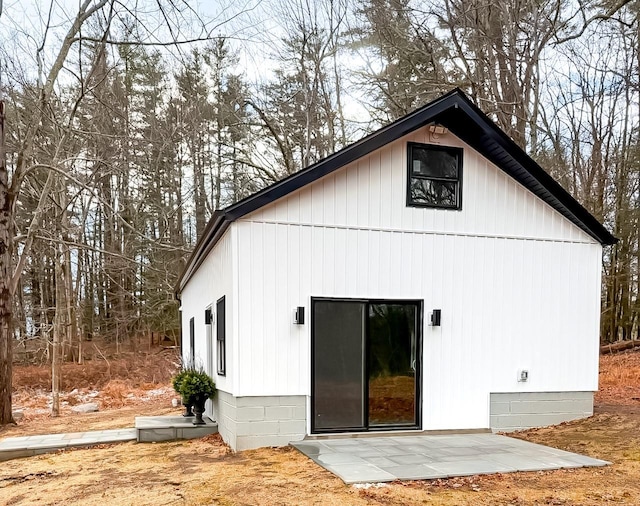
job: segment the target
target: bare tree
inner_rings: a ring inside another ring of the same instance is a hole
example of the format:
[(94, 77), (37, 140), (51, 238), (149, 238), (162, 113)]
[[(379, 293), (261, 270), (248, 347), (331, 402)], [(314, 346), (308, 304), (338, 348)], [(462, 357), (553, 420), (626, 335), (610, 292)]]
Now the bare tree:
[(11, 401), (12, 397), (12, 374), (13, 346), (11, 335), (12, 304), (10, 290), (10, 272), (12, 246), (11, 223), (11, 210), (8, 178), (5, 154), (5, 105), (0, 96), (0, 424), (10, 423), (12, 419)]
[[(10, 172), (3, 166), (0, 172), (0, 269), (3, 274), (0, 290), (0, 425), (11, 422), (11, 362), (13, 297), (21, 285), (23, 271), (28, 270), (33, 246), (40, 241), (50, 241), (52, 245), (50, 262), (56, 272), (52, 277), (56, 288), (52, 298), (55, 302), (54, 339), (68, 349), (74, 332), (60, 331), (61, 326), (73, 328), (75, 320), (72, 272), (69, 267), (69, 245), (86, 248), (70, 235), (70, 208), (80, 195), (95, 197), (106, 207), (122, 229), (136, 235), (133, 219), (132, 208), (123, 191), (116, 202), (103, 201), (101, 195), (78, 178), (74, 179), (74, 196), (64, 197), (73, 164), (65, 162), (64, 149), (78, 136), (79, 116), (82, 104), (92, 93), (92, 87), (98, 84), (91, 78), (104, 61), (105, 48), (132, 44), (167, 47), (208, 40), (221, 26), (220, 22), (205, 23), (185, 1), (155, 1), (152, 9), (132, 8), (116, 0), (82, 0), (68, 23), (59, 45), (53, 50), (51, 12), (59, 6), (51, 1), (48, 19), (44, 19), (43, 36), (36, 50), (38, 71), (37, 82), (23, 82), (22, 88), (36, 98), (20, 111), (19, 129), (15, 133)], [(119, 307), (130, 305), (135, 295), (131, 265), (136, 266), (136, 253), (133, 249), (110, 251), (100, 242), (93, 247), (99, 254), (130, 259), (115, 281), (121, 286)], [(44, 182), (39, 189), (39, 197), (30, 210), (19, 235), (14, 234), (19, 212), (26, 196), (25, 189), (36, 183), (38, 175), (44, 175)], [(48, 211), (52, 206), (58, 210), (63, 220), (59, 231), (43, 230)], [(82, 54), (87, 43), (99, 47), (88, 59)], [(72, 155), (75, 160), (85, 159), (87, 153), (79, 149)], [(126, 190), (130, 186), (126, 179), (127, 166), (120, 181)], [(55, 133), (54, 137), (42, 135), (49, 126)], [(83, 284), (76, 280), (75, 286), (78, 290)], [(123, 239), (111, 236), (111, 242)], [(98, 230), (102, 233), (102, 224), (97, 223)], [(105, 280), (95, 278), (95, 284)], [(131, 152), (129, 144), (124, 153)], [(83, 202), (85, 212), (89, 207)]]
[(537, 155), (548, 169), (599, 219), (607, 224), (620, 241), (606, 253), (603, 263), (603, 297), (601, 327), (601, 338), (606, 342), (632, 338), (638, 334), (638, 258), (639, 250), (638, 233), (640, 202), (638, 115), (640, 99), (637, 77), (638, 49), (637, 13), (630, 9), (624, 9), (618, 14), (627, 18), (627, 23), (594, 24), (584, 32), (584, 39), (575, 38), (564, 42), (561, 53), (546, 64), (557, 69), (545, 82), (546, 95), (541, 100), (549, 106), (541, 109), (539, 128), (541, 147)]
[(336, 63), (336, 55), (340, 48), (341, 31), (345, 29), (346, 4), (338, 1), (331, 1), (319, 4), (302, 0), (291, 3), (278, 3), (279, 16), (285, 35), (282, 39), (282, 44), (276, 56), (279, 66), (275, 73), (275, 79), (263, 87), (261, 100), (252, 100), (251, 104), (262, 123), (264, 135), (271, 140), (279, 162), (279, 171), (263, 166), (261, 173), (265, 181), (272, 181), (308, 166), (339, 148), (346, 139), (346, 131), (342, 107), (341, 75)]
[(447, 64), (450, 60), (450, 49), (437, 33), (425, 13), (415, 10), (409, 0), (362, 0), (360, 4), (361, 23), (350, 31), (355, 37), (354, 46), (364, 49), (360, 52), (367, 64), (357, 77), (368, 96), (375, 98), (369, 105), (375, 120), (380, 123), (386, 123), (405, 115), (448, 90), (460, 81), (460, 72)]

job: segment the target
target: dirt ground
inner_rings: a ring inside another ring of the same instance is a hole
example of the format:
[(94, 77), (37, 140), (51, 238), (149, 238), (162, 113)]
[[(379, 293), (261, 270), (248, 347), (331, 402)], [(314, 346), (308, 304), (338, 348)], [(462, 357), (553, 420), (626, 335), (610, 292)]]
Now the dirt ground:
[[(502, 474), (442, 480), (398, 482), (389, 484), (348, 486), (292, 448), (264, 449), (232, 453), (216, 435), (199, 440), (166, 443), (105, 445), (88, 449), (62, 451), (58, 453), (0, 463), (0, 504), (56, 504), (163, 505), (168, 504), (191, 505), (365, 505), (447, 504), (464, 505), (543, 505), (640, 504), (640, 352), (603, 357), (601, 361), (601, 391), (598, 395), (596, 414), (589, 419), (518, 433), (516, 437), (608, 460), (613, 465), (602, 468)], [(127, 406), (119, 410), (65, 417), (54, 422), (43, 418), (35, 420), (41, 428), (53, 432), (64, 427), (60, 420), (75, 423), (74, 427), (119, 427), (132, 417), (155, 404), (146, 402), (138, 406)], [(34, 420), (0, 433), (0, 437), (32, 433)], [(156, 401), (156, 409), (171, 411), (166, 399)]]
[[(132, 427), (136, 416), (159, 415), (177, 411), (172, 407), (171, 400), (177, 397), (170, 384), (170, 379), (178, 367), (179, 361), (176, 349), (156, 347), (147, 353), (122, 353), (108, 359), (88, 361), (83, 364), (65, 363), (62, 368), (62, 382), (60, 398), (61, 417), (50, 417), (51, 408), (50, 391), (51, 377), (50, 368), (45, 366), (34, 366), (14, 365), (14, 387), (13, 398), (14, 412), (18, 411), (24, 415), (17, 426), (0, 427), (0, 438), (48, 433), (57, 433)], [(87, 403), (96, 403), (101, 411), (95, 413), (77, 414), (72, 411), (74, 406)]]

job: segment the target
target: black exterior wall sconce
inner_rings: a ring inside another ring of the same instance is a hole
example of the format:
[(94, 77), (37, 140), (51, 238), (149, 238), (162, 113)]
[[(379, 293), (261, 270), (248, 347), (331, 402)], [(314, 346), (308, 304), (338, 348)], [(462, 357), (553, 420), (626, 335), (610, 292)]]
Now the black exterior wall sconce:
[(296, 324), (301, 325), (305, 323), (305, 308), (302, 306), (300, 306), (296, 308), (294, 315), (294, 322), (292, 323)]
[(441, 310), (439, 309), (434, 309), (432, 312), (430, 317), (431, 325), (432, 326), (436, 327), (437, 326), (441, 326)]

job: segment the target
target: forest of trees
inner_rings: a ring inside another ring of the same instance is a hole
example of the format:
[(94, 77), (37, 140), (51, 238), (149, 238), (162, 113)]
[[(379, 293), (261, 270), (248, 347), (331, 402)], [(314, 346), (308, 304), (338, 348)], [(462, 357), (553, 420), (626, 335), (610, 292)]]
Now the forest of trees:
[[(0, 172), (0, 399), (10, 391), (10, 349), (14, 341), (37, 338), (52, 344), (48, 360), (81, 360), (81, 342), (96, 336), (119, 344), (148, 331), (171, 335), (179, 331), (178, 308), (173, 291), (180, 270), (212, 213), (309, 164), (458, 86), (621, 240), (603, 257), (602, 342), (637, 338), (640, 331), (640, 229), (640, 153), (639, 0), (570, 2), (563, 0), (496, 2), (489, 0), (278, 0), (258, 2), (208, 20), (185, 1), (155, 0), (129, 8), (115, 0), (82, 0), (53, 20), (55, 1), (34, 15), (38, 30), (25, 29), (15, 20), (20, 1), (1, 14), (4, 42), (0, 48), (0, 91), (4, 106), (4, 166)], [(7, 405), (0, 403), (0, 422), (7, 419)]]

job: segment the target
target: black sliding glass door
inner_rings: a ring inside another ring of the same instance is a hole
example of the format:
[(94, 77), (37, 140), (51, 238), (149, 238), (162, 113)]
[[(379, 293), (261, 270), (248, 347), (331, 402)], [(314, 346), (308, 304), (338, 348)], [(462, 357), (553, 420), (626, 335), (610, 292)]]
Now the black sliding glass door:
[(315, 410), (314, 422), (316, 430), (359, 429), (365, 426), (364, 410), (365, 400), (364, 396), (365, 366), (364, 355), (366, 324), (366, 306), (359, 302), (316, 301), (314, 305), (314, 333), (315, 337), (314, 358), (314, 390), (313, 395)]
[(370, 429), (415, 428), (419, 427), (419, 332), (420, 302), (312, 299), (312, 432), (363, 431)]

